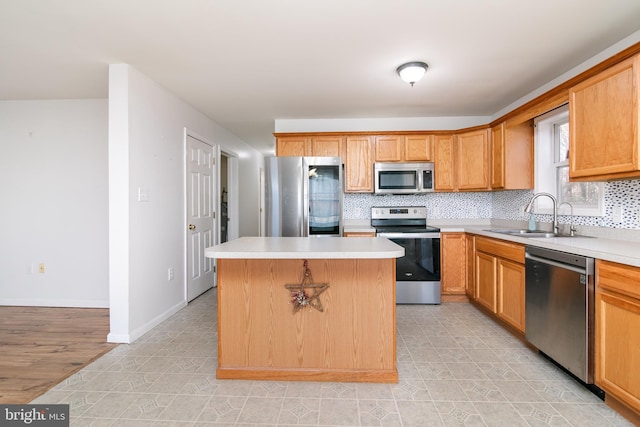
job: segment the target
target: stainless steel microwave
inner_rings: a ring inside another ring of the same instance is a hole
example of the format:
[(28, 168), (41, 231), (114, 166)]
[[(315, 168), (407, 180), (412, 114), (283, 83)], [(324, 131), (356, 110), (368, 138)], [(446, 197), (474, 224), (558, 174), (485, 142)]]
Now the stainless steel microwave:
[(434, 191), (434, 164), (430, 162), (426, 163), (374, 163), (374, 176), (375, 194), (414, 194), (432, 192)]

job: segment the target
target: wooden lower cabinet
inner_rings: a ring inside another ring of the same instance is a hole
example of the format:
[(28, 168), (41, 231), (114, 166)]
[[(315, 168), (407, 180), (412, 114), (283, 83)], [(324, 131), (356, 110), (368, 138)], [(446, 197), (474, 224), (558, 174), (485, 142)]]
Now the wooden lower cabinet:
[(496, 264), (497, 260), (495, 256), (481, 252), (476, 251), (475, 256), (475, 300), (489, 310), (494, 313), (496, 312)]
[(466, 294), (469, 299), (475, 299), (475, 288), (474, 284), (475, 270), (475, 261), (474, 257), (475, 249), (475, 236), (472, 234), (465, 234), (466, 246)]
[(364, 232), (353, 231), (349, 232), (344, 232), (343, 235), (345, 237), (376, 237), (376, 233), (374, 232)]
[(443, 295), (464, 295), (466, 292), (466, 244), (465, 233), (441, 233), (441, 290)]
[(497, 315), (502, 319), (522, 332), (525, 330), (525, 265), (500, 258), (497, 261)]
[(596, 260), (596, 300), (595, 383), (609, 395), (625, 405), (640, 417), (640, 268), (627, 266), (606, 261)]
[(476, 235), (475, 242), (475, 301), (493, 313), (499, 318), (521, 332), (525, 332), (525, 284), (524, 245)]

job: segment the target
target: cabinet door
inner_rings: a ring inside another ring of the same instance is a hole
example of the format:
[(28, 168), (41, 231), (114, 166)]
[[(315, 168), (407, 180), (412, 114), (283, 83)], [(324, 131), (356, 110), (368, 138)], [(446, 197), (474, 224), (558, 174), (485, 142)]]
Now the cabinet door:
[(569, 151), (570, 176), (571, 180), (594, 180), (594, 176), (604, 179), (639, 176), (638, 151), (638, 103), (639, 91), (638, 82), (640, 70), (640, 56), (635, 56), (612, 67), (570, 89), (569, 95), (570, 141)]
[(525, 333), (525, 269), (524, 265), (497, 258), (497, 315), (520, 331)]
[(441, 233), (441, 282), (443, 294), (465, 294), (466, 282), (466, 242), (464, 233)]
[(434, 159), (435, 163), (434, 167), (435, 178), (434, 182), (436, 191), (452, 191), (456, 190), (454, 176), (455, 158), (454, 135), (436, 135), (434, 138)]
[(640, 343), (640, 288), (638, 282), (640, 275), (640, 268), (605, 261), (596, 260), (596, 312), (595, 327), (596, 331), (595, 344), (595, 383), (604, 390), (640, 413)]
[(497, 260), (494, 256), (481, 252), (475, 252), (475, 288), (476, 301), (495, 313), (496, 311), (496, 264)]
[(456, 135), (456, 154), (457, 164), (455, 165), (457, 179), (456, 182), (458, 190), (485, 190), (489, 189), (488, 170), (489, 129), (468, 132)]
[(595, 382), (598, 386), (635, 410), (640, 413), (640, 347), (640, 300), (597, 289), (596, 294), (596, 375)]
[(294, 137), (278, 137), (276, 143), (276, 156), (301, 156), (310, 155), (309, 152), (311, 148), (310, 145), (310, 139), (306, 137), (292, 136)]
[(375, 160), (381, 162), (394, 162), (403, 160), (404, 149), (403, 136), (390, 135), (386, 136), (375, 136)]
[(433, 135), (410, 135), (405, 137), (405, 142), (404, 146), (405, 150), (405, 160), (410, 161), (419, 161), (428, 162), (432, 160), (432, 143)]
[(505, 134), (505, 122), (491, 128), (491, 138), (490, 142), (491, 148), (491, 189), (501, 189), (505, 187), (505, 142), (504, 138)]
[(474, 266), (475, 258), (475, 236), (469, 234), (465, 235), (466, 245), (466, 292), (467, 296), (471, 299), (475, 299), (475, 270)]
[(364, 192), (373, 193), (373, 160), (374, 150), (372, 138), (367, 136), (350, 136), (346, 138), (345, 161), (345, 192)]
[(527, 120), (529, 121), (513, 123), (507, 122), (505, 126), (503, 145), (504, 152), (503, 177), (504, 184), (503, 189), (533, 189), (534, 183), (534, 133), (533, 120)]
[(319, 156), (342, 157), (343, 137), (339, 136), (320, 136), (311, 138), (311, 151), (310, 155), (315, 156)]

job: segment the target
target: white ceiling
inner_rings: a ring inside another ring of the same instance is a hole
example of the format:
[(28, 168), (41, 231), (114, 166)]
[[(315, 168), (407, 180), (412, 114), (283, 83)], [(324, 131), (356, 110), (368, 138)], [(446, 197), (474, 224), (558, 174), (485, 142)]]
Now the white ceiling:
[[(273, 148), (274, 119), (417, 117), (448, 116), (491, 116), (508, 105), (640, 29), (640, 0), (172, 0), (0, 0), (0, 100), (107, 97), (108, 63), (128, 63), (264, 153)], [(427, 62), (430, 67), (424, 79), (411, 88), (394, 73), (398, 64), (417, 60)]]

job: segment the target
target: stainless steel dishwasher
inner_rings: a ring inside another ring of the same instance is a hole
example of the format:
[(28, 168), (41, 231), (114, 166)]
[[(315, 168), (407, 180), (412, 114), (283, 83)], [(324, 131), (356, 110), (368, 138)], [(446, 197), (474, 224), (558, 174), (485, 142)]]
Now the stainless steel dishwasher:
[(526, 285), (525, 312), (525, 338), (543, 353), (588, 385), (593, 384), (594, 364), (594, 318), (595, 314), (594, 299), (594, 259), (578, 255), (527, 245), (525, 253)]

